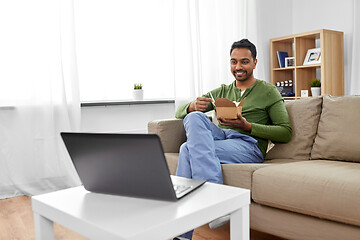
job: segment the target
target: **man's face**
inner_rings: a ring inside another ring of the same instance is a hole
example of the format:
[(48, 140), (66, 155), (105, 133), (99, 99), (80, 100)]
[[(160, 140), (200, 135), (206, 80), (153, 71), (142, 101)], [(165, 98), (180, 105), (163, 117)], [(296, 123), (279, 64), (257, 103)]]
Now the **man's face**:
[(245, 81), (249, 79), (249, 78), (253, 76), (253, 70), (254, 70), (256, 66), (257, 60), (252, 58), (251, 52), (249, 49), (245, 48), (236, 48), (232, 51), (231, 56), (231, 71), (235, 77), (236, 80), (241, 81)]

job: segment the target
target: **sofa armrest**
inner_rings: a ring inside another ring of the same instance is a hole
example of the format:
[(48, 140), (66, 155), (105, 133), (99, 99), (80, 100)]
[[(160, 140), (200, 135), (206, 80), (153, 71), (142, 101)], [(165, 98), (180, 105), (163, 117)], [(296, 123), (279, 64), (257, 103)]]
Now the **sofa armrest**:
[(155, 120), (148, 123), (148, 133), (154, 133), (158, 135), (160, 137), (163, 148), (165, 153), (178, 153), (181, 145), (183, 143), (186, 141), (186, 136), (183, 124), (183, 119), (163, 119), (159, 120)]

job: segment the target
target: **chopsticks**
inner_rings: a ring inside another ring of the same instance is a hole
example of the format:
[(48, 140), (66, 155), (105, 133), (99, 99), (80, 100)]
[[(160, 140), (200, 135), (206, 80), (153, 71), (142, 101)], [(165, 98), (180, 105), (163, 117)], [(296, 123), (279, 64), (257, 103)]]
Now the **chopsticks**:
[(216, 107), (215, 104), (215, 100), (211, 92), (209, 92), (210, 95), (212, 100), (214, 101), (212, 103), (214, 107)]

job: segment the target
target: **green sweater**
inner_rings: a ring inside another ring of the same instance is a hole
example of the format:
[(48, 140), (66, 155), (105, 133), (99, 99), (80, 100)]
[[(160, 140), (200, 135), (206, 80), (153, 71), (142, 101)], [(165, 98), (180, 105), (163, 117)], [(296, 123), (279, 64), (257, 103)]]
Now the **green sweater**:
[[(244, 130), (227, 126), (219, 125), (220, 128), (230, 128), (247, 135), (254, 137), (258, 142), (258, 146), (265, 158), (269, 139), (270, 141), (277, 142), (287, 142), (291, 140), (292, 130), (288, 114), (287, 112), (282, 98), (275, 86), (262, 80), (256, 80), (256, 83), (244, 92), (243, 96), (241, 96), (241, 89), (236, 88), (235, 81), (229, 85), (222, 84), (219, 88), (212, 90), (211, 92), (215, 100), (218, 98), (226, 98), (230, 100), (239, 102), (246, 97), (245, 101), (242, 108), (242, 115), (248, 122), (252, 123), (252, 128), (251, 132), (244, 131)], [(176, 118), (184, 118), (187, 114), (187, 110), (190, 104), (188, 103), (178, 107), (176, 114)], [(213, 105), (209, 104), (208, 108), (205, 112), (213, 110)], [(208, 92), (201, 97), (211, 98), (210, 94)]]

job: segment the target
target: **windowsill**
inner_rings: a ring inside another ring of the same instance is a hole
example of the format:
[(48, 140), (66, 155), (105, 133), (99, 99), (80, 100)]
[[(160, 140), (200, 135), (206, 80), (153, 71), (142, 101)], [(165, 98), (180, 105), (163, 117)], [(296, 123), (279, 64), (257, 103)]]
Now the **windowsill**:
[(0, 106), (0, 110), (14, 110), (15, 108), (15, 106)]
[(158, 99), (146, 100), (148, 99), (142, 100), (133, 100), (129, 99), (131, 100), (123, 100), (115, 101), (117, 100), (101, 101), (93, 101), (81, 102), (81, 107), (85, 107), (102, 106), (107, 106), (126, 105), (135, 105), (154, 104), (160, 104), (175, 103), (175, 100), (173, 99)]

